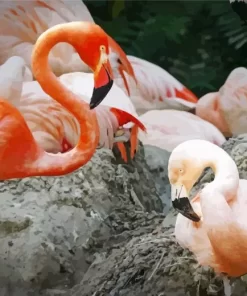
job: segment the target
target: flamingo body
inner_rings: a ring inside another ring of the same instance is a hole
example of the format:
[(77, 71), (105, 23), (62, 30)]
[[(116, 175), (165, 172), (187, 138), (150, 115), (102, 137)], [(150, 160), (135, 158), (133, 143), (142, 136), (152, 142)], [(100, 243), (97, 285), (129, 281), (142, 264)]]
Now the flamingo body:
[(210, 122), (219, 128), (226, 136), (230, 136), (242, 134), (247, 132), (246, 118), (247, 114), (247, 68), (240, 67), (235, 69), (231, 72), (223, 85), (218, 92), (210, 93), (204, 96), (200, 99), (196, 105), (196, 114), (202, 118)]
[[(126, 79), (130, 89), (130, 97), (138, 113), (142, 114), (146, 111), (157, 109), (166, 109), (189, 110), (195, 107), (195, 103), (197, 102), (198, 98), (175, 78), (159, 66), (137, 57), (126, 55), (133, 68), (137, 83), (137, 87), (133, 78), (125, 74)], [(119, 60), (117, 56), (111, 55), (111, 64), (112, 64), (116, 83), (124, 90), (124, 82), (121, 76), (114, 69), (117, 68), (116, 64)]]
[(214, 126), (210, 123), (201, 119), (201, 118), (190, 113), (184, 111), (174, 110), (151, 110), (140, 116), (140, 118), (147, 129), (147, 133), (139, 132), (139, 139), (145, 144), (149, 145), (153, 145), (171, 152), (176, 146), (185, 141), (192, 139), (203, 139), (221, 146), (225, 141), (223, 134)]
[[(27, 68), (24, 61), (21, 57), (12, 57), (3, 64), (0, 69), (0, 94), (4, 97), (20, 111), (24, 118), (37, 143), (46, 151), (52, 153), (65, 152), (75, 147), (80, 135), (80, 126), (76, 118), (61, 105), (55, 101), (47, 94), (42, 89), (37, 81), (30, 81), (24, 82), (26, 79), (26, 72)], [(127, 122), (132, 121), (131, 128), (135, 122), (139, 127), (144, 128), (142, 124), (139, 120), (132, 103), (122, 90), (114, 84), (111, 90), (101, 105), (95, 109), (100, 131), (100, 137), (99, 144), (101, 147), (112, 148), (114, 143), (122, 139), (122, 137), (113, 137), (117, 130)], [(63, 85), (70, 89), (74, 93), (78, 94), (79, 97), (88, 104), (92, 95), (94, 84), (94, 78), (92, 73), (78, 73), (63, 74), (59, 79)], [(126, 142), (131, 137), (129, 133), (125, 139)], [(117, 96), (120, 100), (115, 99)]]
[[(28, 82), (23, 84), (21, 99), (13, 102), (23, 115), (35, 137), (37, 141), (45, 150), (53, 153), (66, 151), (66, 145), (69, 149), (77, 143), (80, 131), (78, 121), (66, 110), (59, 104), (55, 102), (44, 92), (36, 81)], [(133, 127), (133, 124), (137, 124), (141, 129), (145, 129), (138, 117), (130, 100), (120, 88), (114, 84), (111, 90), (107, 95), (101, 105), (95, 109), (100, 130), (100, 140), (99, 145), (108, 148), (112, 148), (114, 142), (114, 135), (117, 131), (119, 127), (131, 121), (129, 128)], [(76, 94), (87, 103), (89, 103), (93, 88), (93, 74), (89, 73), (70, 73), (62, 75), (59, 79), (61, 83)], [(121, 100), (115, 100), (116, 97)], [(123, 111), (125, 116), (121, 115)], [(115, 116), (119, 113), (119, 117)]]
[[(247, 198), (246, 194), (247, 184), (247, 180), (239, 180), (239, 174), (235, 163), (225, 151), (219, 147), (213, 144), (203, 140), (190, 140), (181, 144), (174, 149), (169, 159), (168, 170), (169, 179), (172, 187), (172, 197), (173, 201), (188, 196), (191, 189), (194, 184), (200, 176), (204, 168), (211, 167), (215, 173), (215, 180), (209, 183), (192, 199), (191, 203), (193, 210), (200, 218), (200, 222), (194, 222), (179, 213), (177, 217), (175, 228), (175, 235), (178, 241), (182, 246), (190, 249), (195, 255), (200, 264), (211, 266), (217, 273), (225, 273), (230, 276), (235, 277), (240, 276), (247, 273), (247, 224), (246, 220), (247, 202)], [(179, 189), (181, 186), (182, 193), (178, 195), (175, 189)]]

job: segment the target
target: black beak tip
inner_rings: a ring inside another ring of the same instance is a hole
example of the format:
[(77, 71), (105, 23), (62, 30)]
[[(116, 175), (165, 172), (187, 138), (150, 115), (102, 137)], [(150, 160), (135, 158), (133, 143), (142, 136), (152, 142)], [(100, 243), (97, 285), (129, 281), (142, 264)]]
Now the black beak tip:
[(172, 203), (174, 208), (181, 214), (185, 217), (189, 219), (194, 222), (198, 222), (200, 221), (200, 217), (195, 213), (192, 207), (188, 198), (189, 197), (182, 197), (180, 198), (176, 198)]
[(113, 85), (113, 80), (109, 80), (108, 84), (105, 85), (98, 88), (95, 88), (94, 87), (93, 92), (90, 102), (89, 106), (91, 110), (98, 106), (104, 99), (107, 95), (108, 93), (111, 89)]
[(93, 110), (97, 105), (91, 102), (89, 106), (90, 110)]

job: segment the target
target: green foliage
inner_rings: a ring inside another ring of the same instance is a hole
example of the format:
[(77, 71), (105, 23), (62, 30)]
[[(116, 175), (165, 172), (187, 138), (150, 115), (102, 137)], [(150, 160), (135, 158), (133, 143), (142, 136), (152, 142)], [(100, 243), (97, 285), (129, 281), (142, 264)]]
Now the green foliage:
[(113, 37), (122, 47), (127, 54), (138, 56), (157, 64), (165, 69), (195, 92), (199, 96), (211, 91), (217, 90), (225, 80), (231, 70), (237, 67), (247, 65), (247, 57), (245, 53), (247, 48), (247, 28), (241, 26), (240, 17), (232, 10), (228, 0), (224, 1), (141, 1), (133, 0), (95, 1), (84, 1), (97, 23), (103, 27), (107, 33)]

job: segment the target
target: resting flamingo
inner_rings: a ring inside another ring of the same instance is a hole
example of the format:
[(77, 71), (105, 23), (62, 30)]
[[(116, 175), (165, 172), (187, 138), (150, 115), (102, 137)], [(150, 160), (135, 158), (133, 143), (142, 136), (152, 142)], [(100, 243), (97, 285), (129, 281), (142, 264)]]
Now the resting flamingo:
[[(53, 153), (65, 152), (73, 148), (78, 141), (80, 130), (79, 124), (75, 117), (60, 104), (52, 99), (49, 95), (44, 92), (37, 81), (32, 81), (30, 76), (31, 72), (27, 67), (24, 60), (20, 57), (10, 57), (0, 68), (0, 95), (6, 99), (20, 111), (33, 135), (35, 140), (45, 151)], [(111, 90), (106, 96), (102, 104), (95, 109), (100, 131), (100, 135), (99, 146), (112, 149), (114, 143), (119, 147), (123, 160), (127, 162), (127, 154), (123, 142), (130, 140), (131, 144), (131, 157), (134, 158), (134, 151), (137, 151), (138, 142), (134, 140), (136, 128), (145, 129), (142, 123), (138, 120), (138, 116), (135, 111), (134, 107), (129, 98), (124, 92), (113, 83)], [(59, 79), (62, 83), (82, 99), (88, 103), (91, 96), (94, 84), (94, 78), (92, 73), (75, 73), (62, 74)], [(132, 125), (127, 129), (121, 129), (122, 125), (131, 121), (136, 125)], [(116, 96), (120, 100), (115, 100)]]
[[(69, 173), (83, 165), (89, 161), (94, 153), (98, 143), (99, 137), (99, 130), (95, 111), (91, 111), (86, 103), (75, 94), (65, 87), (52, 72), (48, 63), (48, 56), (52, 47), (59, 42), (68, 42), (75, 48), (83, 61), (93, 69), (95, 85), (93, 92), (93, 96), (106, 96), (113, 83), (109, 73), (111, 71), (108, 59), (109, 50), (107, 34), (98, 26), (94, 24), (86, 22), (72, 22), (55, 26), (49, 29), (39, 37), (34, 48), (32, 58), (32, 68), (34, 76), (40, 84), (43, 90), (75, 116), (80, 124), (80, 135), (78, 143), (73, 149), (66, 153), (60, 154), (53, 154), (45, 152), (42, 148), (38, 146), (21, 113), (12, 105), (3, 98), (0, 101), (1, 122), (0, 127), (1, 138), (0, 145), (0, 158), (1, 162), (0, 177), (1, 180), (5, 179), (20, 178), (30, 176), (44, 176), (63, 175)], [(87, 43), (91, 44), (90, 51), (87, 50)]]
[[(44, 32), (49, 28), (55, 25), (67, 22), (76, 21), (86, 21), (94, 23), (93, 19), (85, 4), (80, 0), (54, 0), (50, 1), (40, 0), (32, 0), (28, 1), (0, 1), (0, 64), (3, 64), (6, 60), (12, 56), (19, 56), (24, 59), (28, 67), (31, 67), (31, 55), (33, 47), (40, 34)], [(92, 72), (86, 63), (82, 63), (78, 54), (70, 44), (62, 43), (56, 45), (51, 51), (49, 58), (49, 63), (54, 73), (59, 76), (65, 73), (78, 72)], [(124, 52), (114, 39), (108, 36), (110, 51), (115, 53), (121, 58), (122, 64), (117, 70), (121, 75), (125, 70), (135, 80), (134, 72)], [(126, 84), (127, 91), (129, 91)]]
[[(19, 1), (0, 1), (0, 63), (4, 63), (8, 58), (14, 55), (23, 57), (30, 68), (30, 56), (33, 45), (40, 34), (50, 27), (57, 24), (66, 22), (83, 20), (91, 22), (95, 22), (92, 17), (85, 4), (80, 0), (55, 0), (49, 1), (39, 0)], [(118, 86), (122, 88), (131, 99), (139, 114), (152, 109), (162, 109), (169, 108), (183, 110), (187, 110), (191, 108), (191, 104), (197, 101), (197, 97), (190, 91), (167, 72), (158, 66), (144, 60), (131, 56), (126, 56), (120, 46), (108, 35), (109, 40), (110, 50), (109, 60), (113, 69), (114, 76), (114, 80)], [(51, 52), (49, 59), (52, 68), (57, 77), (64, 73), (81, 72), (90, 72), (90, 69), (84, 64), (80, 63), (78, 55), (70, 45), (66, 44), (58, 44)], [(145, 73), (151, 73), (148, 77)]]
[(139, 117), (142, 122), (145, 126), (147, 130), (146, 134), (140, 131), (138, 136), (143, 144), (156, 146), (160, 148), (164, 149), (168, 151), (172, 151), (177, 145), (187, 140), (192, 139), (203, 139), (211, 142), (217, 145), (221, 146), (226, 140), (221, 132), (212, 124), (206, 121), (195, 115), (185, 111), (173, 110), (153, 110), (147, 112), (143, 114)]
[(220, 129), (225, 136), (229, 137), (238, 135), (247, 132), (246, 118), (247, 116), (247, 69), (243, 67), (240, 67), (235, 69), (230, 73), (225, 82), (218, 92), (215, 92), (207, 94), (200, 99), (196, 105), (196, 114), (205, 120), (210, 122)]
[(195, 103), (197, 103), (198, 99), (191, 91), (165, 70), (157, 65), (140, 58), (134, 57), (136, 56), (126, 55), (132, 67), (135, 74), (135, 80), (127, 73), (123, 73), (124, 81), (116, 70), (120, 68), (122, 63), (121, 58), (114, 54), (112, 54), (110, 58), (114, 76), (114, 81), (124, 90), (124, 85), (128, 85), (130, 90), (130, 96), (138, 114), (142, 114), (147, 111), (157, 109), (170, 109), (183, 110), (185, 111), (190, 110), (195, 107)]
[[(171, 154), (168, 164), (168, 175), (171, 185), (171, 196), (173, 205), (179, 212), (176, 222), (175, 229), (175, 237), (182, 246), (191, 250), (195, 255), (200, 264), (211, 266), (217, 273), (224, 274), (233, 277), (238, 277), (247, 273), (247, 222), (246, 218), (247, 204), (247, 197), (246, 193), (247, 185), (247, 180), (239, 179), (239, 175), (237, 167), (232, 158), (221, 148), (211, 143), (204, 140), (189, 140), (177, 146)], [(191, 189), (206, 167), (211, 167), (215, 174), (214, 180), (206, 185), (190, 202), (188, 198)], [(224, 276), (225, 294), (230, 296), (231, 292), (227, 286), (227, 278)]]

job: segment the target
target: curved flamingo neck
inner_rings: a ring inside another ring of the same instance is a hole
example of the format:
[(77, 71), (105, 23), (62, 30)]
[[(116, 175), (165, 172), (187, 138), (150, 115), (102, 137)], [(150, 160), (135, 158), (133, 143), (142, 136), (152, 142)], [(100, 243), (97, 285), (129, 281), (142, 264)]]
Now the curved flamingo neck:
[(235, 163), (231, 157), (224, 151), (219, 147), (210, 143), (206, 143), (205, 145), (210, 144), (209, 147), (204, 147), (205, 151), (202, 157), (202, 163), (203, 169), (207, 167), (211, 167), (215, 174), (214, 180), (205, 187), (209, 186), (213, 189), (218, 189), (216, 190), (222, 194), (225, 198), (229, 200), (236, 195), (239, 185), (239, 175), (237, 167)]
[(70, 113), (74, 115), (80, 124), (81, 133), (78, 143), (75, 148), (64, 154), (52, 154), (42, 151), (36, 161), (28, 169), (27, 175), (31, 176), (38, 175), (61, 175), (69, 173), (87, 163), (93, 155), (97, 146), (99, 138), (99, 129), (95, 112), (90, 110), (88, 104), (86, 103), (63, 85), (59, 80), (52, 72), (48, 62), (48, 56), (51, 49), (59, 42), (67, 42), (73, 46), (73, 39), (78, 38), (83, 42), (85, 38), (80, 31), (80, 36), (76, 36), (74, 27), (70, 23), (62, 27), (56, 28), (54, 27), (41, 35), (37, 41), (32, 56), (32, 69), (35, 77), (45, 92), (67, 109)]

